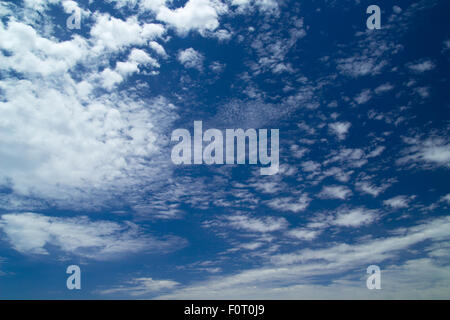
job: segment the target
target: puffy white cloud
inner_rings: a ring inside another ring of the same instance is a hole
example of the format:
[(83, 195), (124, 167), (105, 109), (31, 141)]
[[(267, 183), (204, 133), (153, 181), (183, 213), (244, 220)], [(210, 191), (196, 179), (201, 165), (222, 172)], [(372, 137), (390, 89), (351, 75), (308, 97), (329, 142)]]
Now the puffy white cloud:
[[(102, 82), (103, 87), (107, 89), (108, 90), (112, 90), (116, 85), (121, 83), (124, 80), (122, 76), (117, 72), (109, 68), (105, 68), (100, 75)], [(136, 65), (132, 64), (130, 69), (130, 64), (124, 64), (120, 65), (119, 63), (117, 70), (121, 73), (131, 73), (132, 71), (136, 71)]]
[(158, 62), (154, 58), (150, 57), (144, 50), (133, 48), (129, 56), (128, 61), (122, 62), (117, 62), (116, 67), (114, 71), (108, 68), (103, 71), (100, 76), (101, 76), (103, 85), (106, 89), (111, 90), (118, 84), (122, 82), (125, 79), (123, 78), (140, 71), (139, 66), (155, 68), (159, 68), (160, 66)]
[[(132, 50), (127, 61), (118, 63), (115, 70), (105, 67), (105, 55), (111, 48), (104, 46), (103, 34), (89, 41), (77, 36), (68, 41), (59, 42), (53, 38), (48, 39), (40, 35), (31, 26), (12, 20), (6, 26), (0, 21), (0, 36), (6, 40), (0, 43), (1, 49), (7, 50), (10, 54), (0, 56), (0, 67), (3, 72), (20, 74), (21, 78), (9, 76), (0, 80), (0, 87), (3, 96), (0, 105), (0, 155), (2, 162), (0, 169), (0, 182), (10, 187), (16, 196), (37, 197), (67, 205), (100, 203), (117, 192), (121, 192), (147, 179), (155, 181), (170, 173), (163, 164), (156, 166), (146, 165), (150, 161), (156, 164), (160, 148), (167, 146), (167, 139), (163, 131), (176, 117), (174, 113), (175, 107), (163, 98), (141, 100), (127, 91), (108, 93), (98, 92), (103, 87), (110, 90), (133, 72), (137, 72), (138, 66), (157, 67), (157, 62), (143, 51), (136, 49)], [(155, 35), (151, 31), (153, 25), (141, 26), (131, 20), (124, 21), (102, 16), (96, 22), (103, 21), (106, 27), (106, 36), (118, 39), (114, 47), (140, 42)], [(140, 30), (136, 38), (125, 39), (129, 31)], [(79, 73), (78, 66), (83, 66), (85, 72)], [(123, 26), (131, 30), (116, 31)]]
[(219, 16), (227, 12), (228, 10), (226, 5), (216, 0), (189, 0), (183, 7), (172, 10), (164, 6), (158, 8), (157, 19), (164, 22), (173, 27), (181, 35), (185, 35), (191, 31), (197, 31), (203, 35), (206, 31), (214, 31), (219, 25)]
[(30, 26), (23, 23), (12, 20), (6, 27), (0, 20), (0, 36), (3, 40), (0, 44), (0, 48), (8, 51), (10, 55), (0, 55), (0, 61), (1, 69), (11, 71), (22, 73), (32, 76), (40, 75), (45, 77), (50, 75), (61, 74), (73, 67), (85, 56), (88, 49), (88, 45), (85, 39), (75, 35), (71, 41), (55, 42), (47, 39), (38, 35), (36, 31)]
[(111, 16), (107, 14), (95, 14), (96, 20), (95, 25), (91, 28), (90, 33), (95, 43), (94, 51), (100, 52), (105, 48), (112, 50), (120, 50), (131, 45), (145, 45), (149, 40), (153, 40), (162, 36), (165, 32), (165, 28), (160, 24), (140, 24), (135, 17), (128, 18), (127, 20), (122, 20)]
[(157, 54), (163, 57), (167, 57), (167, 54), (163, 46), (157, 42), (155, 41), (150, 41), (149, 45)]
[(72, 218), (54, 217), (34, 213), (3, 214), (0, 219), (0, 228), (6, 235), (7, 239), (15, 250), (27, 254), (49, 254), (47, 247), (50, 245), (56, 247), (64, 253), (76, 255), (87, 258), (102, 260), (107, 259), (113, 259), (127, 253), (133, 253), (149, 251), (164, 251), (185, 243), (182, 239), (174, 237), (160, 240), (147, 235), (136, 225), (130, 222), (121, 223), (108, 221), (93, 221), (84, 215)]
[(198, 70), (202, 70), (204, 57), (201, 53), (192, 48), (189, 48), (184, 50), (180, 50), (178, 54), (178, 61), (182, 64), (187, 68), (193, 68)]
[(165, 7), (166, 3), (170, 1), (168, 0), (141, 0), (139, 4), (141, 8), (145, 10), (149, 10), (154, 12), (158, 12), (161, 8)]

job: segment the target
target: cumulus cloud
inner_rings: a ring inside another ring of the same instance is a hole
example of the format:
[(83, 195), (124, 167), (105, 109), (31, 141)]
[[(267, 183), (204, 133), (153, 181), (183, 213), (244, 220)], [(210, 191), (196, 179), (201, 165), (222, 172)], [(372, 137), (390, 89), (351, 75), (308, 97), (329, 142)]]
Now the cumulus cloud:
[[(159, 151), (167, 145), (167, 138), (163, 132), (176, 117), (174, 113), (175, 107), (163, 97), (142, 100), (128, 90), (108, 92), (128, 79), (129, 75), (143, 68), (150, 70), (159, 66), (158, 62), (142, 49), (133, 49), (128, 52), (128, 61), (116, 62), (116, 68), (105, 67), (105, 56), (116, 50), (125, 50), (129, 46), (140, 44), (163, 34), (164, 28), (159, 25), (138, 23), (135, 19), (121, 20), (105, 15), (97, 14), (89, 42), (76, 34), (67, 42), (41, 36), (32, 26), (11, 19), (8, 23), (0, 22), (0, 36), (7, 41), (1, 41), (0, 48), (9, 52), (0, 56), (0, 70), (10, 75), (0, 81), (0, 88), (3, 97), (0, 103), (0, 123), (2, 134), (0, 141), (0, 156), (2, 160), (0, 171), (0, 182), (13, 190), (15, 196), (31, 197), (45, 199), (53, 204), (67, 206), (84, 204), (93, 206), (113, 197), (115, 192), (121, 193), (146, 179), (157, 181), (170, 171), (160, 170), (165, 166), (147, 166), (148, 161), (158, 162)], [(19, 78), (13, 74), (21, 74)]]
[(142, 45), (147, 43), (147, 41), (155, 39), (162, 36), (165, 32), (164, 26), (160, 24), (142, 24), (134, 17), (123, 20), (110, 16), (107, 14), (98, 14), (97, 12), (95, 25), (91, 28), (90, 33), (95, 43), (93, 50), (96, 52), (100, 52), (105, 49), (114, 50), (120, 50), (127, 46), (134, 45)]
[(200, 71), (203, 69), (203, 62), (204, 58), (202, 54), (194, 49), (193, 48), (189, 48), (184, 50), (180, 50), (178, 54), (178, 61), (182, 64), (187, 68), (192, 68), (196, 69)]
[(212, 0), (189, 0), (183, 7), (172, 10), (164, 6), (158, 8), (157, 19), (166, 23), (172, 27), (181, 35), (185, 35), (191, 31), (197, 31), (203, 35), (207, 31), (212, 31), (219, 27), (219, 16), (227, 12), (228, 10), (227, 6), (220, 1)]
[(163, 57), (167, 57), (168, 56), (163, 46), (157, 42), (155, 41), (150, 41), (149, 45), (157, 54)]

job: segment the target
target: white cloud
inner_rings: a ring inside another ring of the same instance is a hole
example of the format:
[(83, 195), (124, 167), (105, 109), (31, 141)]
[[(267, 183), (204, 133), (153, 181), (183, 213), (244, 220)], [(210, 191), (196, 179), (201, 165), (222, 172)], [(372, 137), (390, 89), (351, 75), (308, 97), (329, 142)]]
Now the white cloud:
[(450, 168), (450, 145), (445, 137), (433, 136), (426, 139), (414, 138), (403, 138), (404, 142), (411, 146), (406, 148), (402, 152), (402, 156), (397, 160), (397, 164), (401, 165), (406, 164), (410, 164), (413, 166), (418, 165), (422, 165), (426, 168), (437, 166), (442, 166)]
[(383, 60), (379, 61), (375, 58), (364, 56), (353, 56), (355, 57), (343, 58), (338, 60), (338, 68), (341, 73), (351, 76), (355, 78), (362, 76), (372, 75), (376, 75), (380, 73), (381, 69), (386, 66), (387, 62)]
[(351, 190), (347, 187), (345, 186), (334, 185), (330, 186), (324, 186), (319, 194), (319, 197), (326, 199), (339, 199), (344, 200), (351, 196), (352, 194)]
[(155, 280), (151, 278), (146, 278), (136, 278), (132, 280), (127, 282), (127, 284), (113, 287), (109, 289), (101, 290), (98, 292), (105, 295), (114, 294), (123, 294), (133, 296), (133, 297), (145, 295), (152, 293), (175, 288), (180, 284), (176, 281), (170, 280)]
[(386, 148), (383, 146), (378, 146), (368, 154), (367, 157), (368, 158), (376, 157), (380, 155)]
[(214, 72), (217, 73), (221, 73), (225, 69), (226, 65), (217, 61), (216, 61), (212, 63), (211, 64), (209, 68)]
[(346, 137), (349, 130), (351, 126), (351, 123), (349, 122), (336, 122), (329, 124), (329, 126), (330, 132), (336, 135), (339, 140), (344, 140)]
[(393, 9), (394, 13), (399, 14), (403, 11), (402, 10), (399, 6), (395, 5), (394, 4)]
[(147, 41), (155, 39), (162, 36), (165, 32), (164, 26), (160, 24), (140, 24), (135, 17), (128, 18), (127, 20), (123, 20), (104, 14), (100, 14), (96, 13), (96, 24), (91, 28), (90, 33), (95, 43), (93, 50), (96, 52), (100, 52), (105, 49), (116, 50), (121, 50), (126, 47), (132, 45), (143, 45), (147, 43)]
[(82, 38), (76, 35), (71, 41), (55, 42), (39, 36), (32, 27), (20, 22), (10, 21), (7, 27), (0, 21), (0, 36), (3, 40), (0, 45), (0, 48), (9, 51), (12, 55), (0, 55), (0, 64), (2, 70), (14, 71), (32, 76), (36, 75), (47, 76), (64, 73), (69, 69), (75, 66), (85, 55), (88, 49), (88, 43)]
[(350, 167), (358, 168), (364, 166), (368, 162), (365, 155), (364, 151), (361, 149), (343, 148), (336, 151), (332, 151), (328, 159), (324, 162), (324, 166), (330, 163), (339, 162), (343, 165), (346, 165)]
[(93, 221), (84, 215), (73, 218), (53, 217), (35, 213), (19, 213), (17, 214), (3, 214), (0, 219), (0, 227), (6, 235), (7, 239), (15, 250), (27, 254), (49, 254), (47, 247), (51, 245), (66, 253), (99, 260), (113, 259), (125, 254), (149, 251), (163, 251), (171, 249), (184, 243), (181, 239), (173, 237), (165, 240), (160, 240), (144, 234), (138, 226), (130, 222), (121, 223), (108, 221)]
[(138, 73), (142, 67), (155, 68), (159, 68), (160, 66), (158, 62), (154, 58), (150, 57), (144, 50), (134, 48), (129, 55), (128, 61), (116, 63), (116, 68), (113, 72), (108, 68), (103, 71), (101, 75), (104, 85), (109, 91), (117, 84), (118, 84), (124, 80), (124, 78), (134, 73)]
[(376, 94), (381, 94), (392, 90), (394, 87), (393, 85), (389, 83), (386, 83), (379, 86), (374, 90)]
[(141, 0), (139, 4), (141, 8), (145, 10), (149, 10), (154, 12), (158, 12), (162, 7), (165, 7), (166, 3), (170, 1), (171, 0)]
[(231, 4), (238, 7), (237, 12), (242, 13), (250, 11), (256, 8), (264, 12), (276, 12), (278, 8), (278, 2), (275, 0), (231, 0)]
[(447, 194), (441, 198), (441, 201), (444, 201), (448, 203), (446, 204), (450, 204), (450, 193)]
[(298, 199), (293, 197), (285, 197), (277, 198), (267, 201), (268, 206), (276, 210), (285, 211), (290, 211), (296, 213), (303, 211), (308, 207), (311, 200), (307, 194), (302, 194)]
[[(102, 82), (103, 87), (110, 91), (118, 84), (119, 84), (124, 80), (122, 76), (117, 72), (110, 69), (111, 68), (106, 68), (100, 75)], [(128, 73), (129, 73), (130, 69), (126, 72), (125, 72), (124, 67), (126, 66), (120, 66), (119, 64), (118, 68), (121, 73)], [(133, 64), (134, 68), (136, 68), (135, 64), (134, 66)]]
[(369, 224), (373, 222), (377, 217), (376, 211), (372, 210), (364, 209), (366, 208), (358, 207), (360, 208), (348, 209), (343, 209), (339, 210), (337, 215), (332, 224), (339, 226), (348, 227), (357, 227)]
[[(437, 298), (444, 299), (450, 295), (450, 269), (438, 260), (427, 258), (413, 259), (394, 265), (389, 259), (395, 258), (412, 246), (427, 240), (438, 245), (450, 239), (450, 217), (431, 219), (416, 226), (393, 231), (386, 238), (367, 239), (354, 244), (338, 243), (322, 248), (314, 249), (304, 249), (295, 252), (268, 256), (270, 264), (224, 276), (220, 276), (178, 288), (170, 293), (157, 297), (161, 299), (200, 299), (207, 296), (213, 299), (295, 299), (328, 298), (332, 299), (389, 298)], [(368, 290), (365, 286), (367, 265), (376, 264), (386, 261), (383, 271), (382, 290)], [(325, 279), (327, 274), (331, 276), (329, 283), (315, 285), (315, 279)], [(430, 256), (437, 251), (432, 249)]]
[(206, 31), (213, 31), (219, 27), (219, 16), (227, 12), (228, 11), (227, 6), (219, 1), (213, 0), (189, 0), (183, 7), (172, 10), (164, 6), (158, 9), (157, 19), (166, 23), (175, 28), (176, 31), (181, 35), (185, 35), (191, 31), (197, 31), (201, 34), (205, 34)]
[(410, 70), (417, 73), (422, 73), (424, 72), (433, 70), (435, 68), (435, 64), (430, 60), (424, 60), (424, 61), (416, 63), (411, 63), (407, 65)]
[(198, 70), (202, 70), (204, 57), (201, 53), (192, 48), (189, 48), (184, 50), (180, 50), (178, 54), (178, 61), (182, 64), (187, 68), (193, 68)]
[(221, 29), (212, 33), (211, 36), (218, 39), (220, 41), (226, 41), (231, 39), (232, 35), (233, 34), (229, 31), (225, 29)]
[(149, 45), (157, 54), (163, 57), (167, 57), (167, 54), (163, 46), (158, 43), (159, 42), (154, 41), (150, 41)]
[(388, 184), (384, 184), (380, 186), (376, 186), (367, 181), (359, 181), (355, 183), (357, 190), (363, 193), (368, 194), (374, 197), (376, 197), (387, 189), (390, 185)]
[(291, 237), (302, 240), (309, 241), (310, 241), (316, 238), (321, 232), (321, 230), (314, 230), (299, 228), (295, 229), (293, 229), (289, 230), (286, 234)]
[(225, 217), (228, 226), (237, 229), (253, 232), (263, 232), (261, 233), (278, 231), (284, 229), (288, 226), (288, 222), (284, 218), (280, 217), (269, 217), (271, 216), (255, 218), (245, 215), (233, 215)]
[[(127, 80), (128, 75), (137, 71), (138, 66), (157, 67), (157, 62), (140, 49), (131, 50), (128, 61), (118, 63), (115, 70), (103, 67), (110, 62), (106, 58), (112, 47), (104, 47), (104, 38), (113, 37), (116, 42), (113, 47), (121, 48), (126, 44), (139, 43), (154, 36), (149, 36), (152, 25), (140, 26), (132, 20), (120, 21), (101, 15), (93, 29), (101, 25), (107, 32), (89, 41), (77, 36), (68, 41), (59, 42), (53, 38), (48, 39), (41, 36), (30, 26), (11, 20), (7, 26), (0, 22), (0, 37), (8, 41), (1, 41), (0, 48), (8, 51), (9, 55), (0, 55), (0, 67), (3, 72), (14, 72), (21, 75), (21, 79), (12, 76), (0, 80), (2, 99), (0, 103), (0, 127), (2, 132), (0, 142), (0, 155), (2, 162), (0, 169), (0, 181), (7, 181), (16, 196), (46, 199), (52, 204), (76, 207), (100, 204), (118, 192), (130, 191), (131, 187), (147, 179), (156, 181), (171, 173), (162, 166), (147, 166), (148, 161), (157, 162), (159, 152), (168, 142), (163, 130), (176, 118), (174, 113), (175, 107), (162, 97), (150, 99), (145, 101), (139, 99), (129, 91), (97, 93), (103, 86), (110, 91), (116, 85)], [(86, 71), (80, 75), (78, 71), (78, 66), (83, 66)], [(138, 29), (138, 35), (127, 34)], [(116, 30), (122, 27), (129, 30)]]
[(300, 159), (301, 158), (307, 153), (309, 152), (309, 149), (305, 148), (302, 148), (297, 145), (293, 144), (295, 145), (291, 145), (290, 150), (292, 153), (293, 157)]
[(430, 88), (428, 87), (416, 87), (418, 88), (414, 88), (414, 92), (418, 94), (420, 97), (424, 99), (429, 97), (430, 95)]
[(312, 161), (306, 161), (301, 163), (302, 170), (306, 172), (314, 172), (320, 169), (321, 167), (320, 163)]
[(365, 89), (358, 95), (354, 98), (355, 102), (358, 104), (364, 104), (370, 100), (372, 96), (371, 95), (371, 90), (369, 89)]
[(412, 196), (406, 196), (400, 195), (383, 201), (383, 204), (390, 207), (395, 209), (408, 208), (409, 206), (409, 202), (416, 197)]

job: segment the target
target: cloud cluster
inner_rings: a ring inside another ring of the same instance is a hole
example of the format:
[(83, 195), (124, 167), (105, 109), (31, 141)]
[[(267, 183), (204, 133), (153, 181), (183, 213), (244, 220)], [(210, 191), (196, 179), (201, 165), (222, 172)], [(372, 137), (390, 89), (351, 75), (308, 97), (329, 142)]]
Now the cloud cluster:
[(0, 228), (14, 249), (25, 254), (49, 254), (49, 246), (55, 247), (63, 253), (98, 260), (115, 259), (126, 254), (142, 252), (161, 252), (172, 250), (176, 247), (183, 246), (185, 240), (175, 237), (170, 237), (159, 239), (146, 234), (140, 227), (130, 222), (121, 223), (109, 221), (91, 221), (86, 215), (72, 218), (54, 217), (31, 212), (27, 213), (17, 213), (5, 214), (0, 217)]

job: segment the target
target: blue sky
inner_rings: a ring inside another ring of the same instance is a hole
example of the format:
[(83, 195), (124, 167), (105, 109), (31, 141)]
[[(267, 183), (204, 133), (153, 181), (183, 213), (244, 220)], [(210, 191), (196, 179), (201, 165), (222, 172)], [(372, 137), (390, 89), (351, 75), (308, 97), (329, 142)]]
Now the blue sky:
[[(437, 298), (450, 298), (450, 190), (449, 93), (450, 31), (448, 21), (448, 1), (349, 1), (203, 0), (119, 0), (89, 1), (25, 0), (0, 2), (0, 298), (170, 299)], [(174, 165), (171, 160), (171, 134), (176, 127), (191, 130), (198, 119), (205, 129), (280, 129), (280, 166), (277, 175), (260, 175), (258, 165)], [(381, 7), (381, 30), (366, 29), (366, 8), (373, 3)], [(374, 264), (381, 268), (382, 290), (366, 289), (367, 267)], [(67, 266), (80, 265), (82, 290), (66, 289)], [(75, 9), (81, 12), (80, 29), (68, 29), (66, 22)]]

